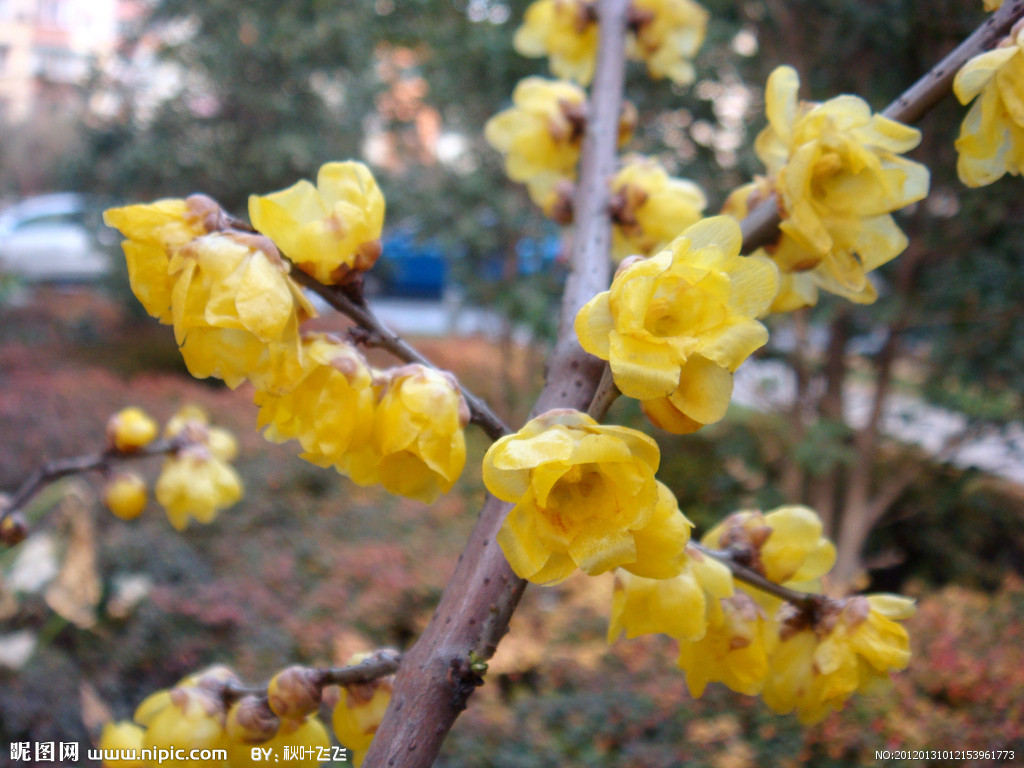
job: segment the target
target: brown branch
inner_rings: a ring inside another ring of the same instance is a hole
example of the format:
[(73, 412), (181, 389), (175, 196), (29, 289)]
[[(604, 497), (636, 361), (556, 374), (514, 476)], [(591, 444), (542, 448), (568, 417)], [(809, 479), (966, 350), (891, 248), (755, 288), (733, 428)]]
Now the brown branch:
[[(989, 17), (966, 39), (882, 111), (882, 115), (906, 124), (916, 123), (951, 91), (952, 84), (957, 72), (968, 60), (993, 47), (1008, 34), (1012, 26), (1024, 16), (1024, 0), (1005, 0), (1001, 8)], [(781, 219), (777, 195), (773, 194), (753, 209), (741, 223), (743, 238), (742, 252), (748, 253), (776, 241)]]
[(64, 477), (91, 471), (102, 471), (108, 469), (113, 462), (145, 458), (169, 453), (180, 448), (182, 444), (180, 440), (155, 440), (143, 448), (130, 452), (124, 452), (111, 448), (101, 453), (50, 461), (38, 468), (28, 477), (11, 497), (0, 515), (0, 523), (19, 510), (44, 486)]
[[(513, 573), (494, 539), (511, 505), (488, 496), (472, 534), (428, 627), (408, 653), (397, 675), (391, 704), (366, 756), (366, 768), (424, 768), (434, 762), (443, 741), (480, 678), (472, 659), (488, 660), (493, 654), (525, 589), (525, 582)], [(604, 363), (584, 353), (573, 333), (573, 319), (581, 306), (608, 286), (610, 230), (607, 181), (614, 173), (617, 127), (623, 88), (627, 0), (602, 0), (599, 5), (600, 41), (575, 207), (577, 225), (563, 301), (559, 337), (549, 362), (545, 385), (534, 408), (534, 414), (558, 407), (585, 410), (593, 399)]]
[(760, 590), (790, 603), (801, 609), (810, 611), (815, 610), (830, 599), (823, 595), (797, 591), (770, 581), (755, 571), (737, 562), (728, 551), (711, 549), (692, 541), (687, 545), (723, 564), (729, 569), (734, 578)]
[[(296, 268), (291, 271), (291, 276), (294, 281), (308, 288), (322, 298), (333, 308), (353, 320), (367, 334), (366, 343), (383, 348), (399, 359), (411, 363), (417, 363), (433, 368), (438, 367), (399, 336), (384, 325), (366, 304), (355, 300), (340, 287), (323, 284), (300, 269)], [(470, 409), (471, 421), (477, 424), (493, 440), (510, 433), (510, 429), (493, 411), (486, 402), (459, 382), (460, 390)]]

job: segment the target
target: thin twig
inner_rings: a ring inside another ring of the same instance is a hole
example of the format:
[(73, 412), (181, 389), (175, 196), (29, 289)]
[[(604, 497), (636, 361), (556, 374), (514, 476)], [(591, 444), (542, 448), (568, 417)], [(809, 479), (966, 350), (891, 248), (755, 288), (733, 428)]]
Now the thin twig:
[[(344, 667), (311, 669), (311, 678), (317, 686), (321, 688), (331, 685), (349, 685), (369, 683), (395, 673), (401, 664), (401, 654), (391, 649), (380, 649), (370, 657), (356, 664)], [(223, 684), (220, 695), (227, 706), (243, 697), (254, 696), (266, 698), (268, 686), (245, 686), (230, 680)]]
[(771, 581), (749, 568), (735, 561), (728, 551), (711, 549), (692, 541), (687, 545), (723, 564), (728, 568), (736, 579), (756, 588), (790, 603), (804, 610), (813, 609), (828, 598), (822, 595), (797, 591)]
[(35, 470), (10, 498), (9, 502), (0, 515), (0, 522), (23, 507), (34, 495), (46, 485), (66, 476), (92, 471), (108, 469), (113, 462), (145, 458), (169, 453), (180, 448), (181, 442), (177, 440), (157, 440), (138, 450), (126, 452), (111, 448), (101, 453), (50, 461)]
[[(294, 268), (290, 273), (293, 280), (308, 288), (322, 298), (333, 308), (351, 319), (369, 335), (368, 343), (383, 348), (396, 357), (406, 362), (417, 363), (433, 368), (438, 367), (407, 342), (383, 324), (366, 303), (357, 303), (339, 287), (324, 285), (300, 269)], [(511, 432), (510, 428), (498, 417), (484, 400), (473, 393), (459, 381), (460, 390), (470, 410), (472, 422), (478, 424), (491, 439), (495, 440)]]
[[(1010, 31), (1011, 27), (1024, 16), (1024, 0), (1005, 0), (1001, 8), (989, 17), (966, 39), (882, 111), (881, 115), (906, 124), (916, 123), (951, 91), (953, 81), (957, 73), (967, 61), (998, 44)], [(748, 253), (776, 241), (781, 218), (777, 194), (772, 194), (751, 211), (741, 222), (743, 237), (742, 253)]]

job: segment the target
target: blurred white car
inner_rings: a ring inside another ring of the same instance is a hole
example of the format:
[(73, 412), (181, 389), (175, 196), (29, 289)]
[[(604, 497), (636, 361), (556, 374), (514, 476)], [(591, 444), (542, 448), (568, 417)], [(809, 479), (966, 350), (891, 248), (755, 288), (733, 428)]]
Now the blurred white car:
[(115, 233), (104, 228), (100, 219), (101, 207), (95, 198), (77, 193), (57, 193), (24, 199), (0, 212), (0, 273), (15, 275), (29, 282), (78, 282), (99, 280), (112, 269), (108, 248)]

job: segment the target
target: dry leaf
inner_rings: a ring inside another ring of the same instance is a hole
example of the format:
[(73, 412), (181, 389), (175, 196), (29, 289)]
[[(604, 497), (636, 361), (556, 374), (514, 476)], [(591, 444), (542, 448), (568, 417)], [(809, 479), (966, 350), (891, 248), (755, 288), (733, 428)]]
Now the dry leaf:
[(70, 622), (82, 628), (93, 627), (97, 622), (96, 608), (101, 596), (101, 583), (98, 573), (96, 558), (95, 530), (93, 517), (95, 504), (86, 498), (87, 492), (79, 486), (72, 489), (62, 502), (58, 513), (64, 528), (68, 531), (67, 545), (58, 575), (50, 584), (44, 596), (47, 603), (54, 611)]

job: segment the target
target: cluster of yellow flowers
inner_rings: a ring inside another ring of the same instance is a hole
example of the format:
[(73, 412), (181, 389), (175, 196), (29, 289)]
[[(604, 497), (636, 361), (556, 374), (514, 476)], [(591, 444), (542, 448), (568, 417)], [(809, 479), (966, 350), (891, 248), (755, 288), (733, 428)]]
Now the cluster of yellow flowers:
[(703, 547), (718, 551), (771, 582), (810, 594), (800, 606), (733, 579), (729, 569), (690, 544), (682, 573), (671, 578), (656, 580), (617, 571), (608, 640), (613, 640), (624, 632), (630, 638), (643, 634), (664, 633), (679, 641), (678, 665), (685, 671), (691, 694), (700, 697), (709, 682), (719, 682), (745, 695), (761, 695), (768, 706), (780, 715), (795, 711), (802, 723), (817, 722), (833, 709), (840, 709), (853, 693), (874, 691), (889, 680), (889, 671), (905, 668), (910, 656), (907, 632), (898, 622), (913, 613), (913, 601), (889, 594), (834, 600), (819, 595), (821, 578), (836, 560), (834, 546), (822, 536), (821, 522), (811, 509), (790, 505), (765, 514), (758, 512), (737, 512), (702, 538)]
[(388, 704), (392, 688), (392, 677), (384, 677), (368, 683), (324, 690), (316, 671), (293, 666), (277, 674), (269, 684), (266, 696), (232, 694), (232, 690), (242, 686), (232, 671), (225, 667), (214, 667), (186, 678), (171, 689), (152, 694), (141, 703), (134, 713), (134, 721), (107, 722), (97, 743), (106, 768), (147, 768), (158, 764), (170, 766), (198, 765), (202, 768), (246, 768), (267, 760), (285, 760), (295, 766), (319, 767), (324, 756), (331, 754), (329, 734), (318, 714), (325, 699), (335, 699), (332, 716), (336, 738), (352, 753), (354, 763), (358, 768)]
[(877, 114), (860, 98), (844, 94), (819, 105), (798, 101), (799, 78), (791, 67), (778, 67), (769, 78), (766, 91), (766, 108), (769, 124), (757, 137), (754, 150), (767, 167), (768, 177), (736, 190), (727, 202), (725, 211), (741, 219), (767, 193), (776, 192), (782, 219), (779, 243), (763, 250), (778, 264), (783, 283), (771, 311), (784, 312), (816, 303), (819, 288), (859, 303), (872, 303), (878, 294), (866, 274), (904, 251), (908, 241), (890, 213), (926, 197), (930, 179), (927, 167), (899, 156), (918, 145), (921, 132)]
[[(661, 632), (679, 640), (679, 662), (692, 693), (699, 697), (709, 682), (720, 682), (749, 696), (762, 693), (767, 704), (779, 714), (795, 710), (802, 721), (812, 722), (841, 707), (855, 691), (869, 691), (888, 679), (889, 670), (904, 668), (909, 658), (907, 633), (896, 621), (910, 616), (913, 602), (893, 595), (833, 600), (821, 596), (821, 579), (835, 563), (835, 547), (822, 534), (822, 522), (812, 510), (797, 506), (782, 507), (767, 514), (749, 511), (734, 514), (704, 536), (701, 549), (690, 544), (690, 525), (669, 489), (655, 479), (660, 457), (656, 443), (642, 433), (624, 427), (600, 425), (584, 413), (556, 409), (533, 419), (517, 433), (498, 440), (485, 455), (483, 478), (489, 492), (513, 505), (496, 537), (513, 570), (521, 577), (539, 584), (557, 583), (579, 569), (591, 576), (616, 569), (608, 640)], [(734, 580), (730, 568), (705, 554), (708, 550), (745, 567), (767, 581), (808, 595), (800, 605)]]
[(303, 458), (321, 466), (332, 466), (360, 485), (382, 484), (389, 492), (430, 503), (449, 490), (460, 475), (466, 460), (464, 429), (471, 415), (453, 376), (416, 363), (384, 371), (373, 370), (355, 347), (329, 335), (309, 334), (302, 337), (305, 351), (302, 377), (292, 391), (280, 396), (257, 391), (255, 401), (259, 409), (258, 424), (272, 443), (296, 438), (304, 449)]
[[(692, 61), (704, 40), (709, 14), (692, 0), (633, 0), (629, 13), (628, 55), (633, 60), (645, 62), (651, 77), (658, 79), (667, 77), (678, 85), (688, 85), (696, 79)], [(538, 0), (527, 8), (522, 26), (517, 30), (514, 40), (515, 49), (527, 58), (548, 56), (551, 70), (556, 76), (587, 85), (593, 77), (598, 43), (597, 15), (594, 0)]]
[(977, 187), (992, 183), (1007, 173), (1018, 175), (1024, 172), (1024, 21), (1018, 21), (1009, 34), (996, 48), (971, 59), (957, 74), (953, 85), (956, 96), (964, 105), (977, 98), (964, 120), (956, 146), (959, 153), (957, 169), (961, 180), (970, 187)]
[(773, 262), (762, 256), (740, 257), (741, 234), (737, 223), (727, 216), (707, 218), (686, 229), (667, 249), (650, 258), (623, 261), (609, 291), (599, 294), (580, 310), (574, 326), (583, 349), (609, 362), (616, 385), (624, 395), (641, 400), (645, 413), (658, 426), (674, 433), (688, 433), (724, 417), (732, 394), (732, 375), (739, 365), (769, 339), (767, 330), (756, 318), (766, 313), (778, 290), (778, 274)]
[[(568, 81), (550, 80), (539, 77), (528, 77), (518, 83), (513, 93), (513, 106), (492, 117), (485, 126), (485, 137), (492, 146), (504, 155), (506, 170), (512, 180), (526, 184), (531, 198), (549, 217), (562, 222), (571, 221), (571, 198), (587, 120), (586, 94), (582, 88)], [(635, 109), (627, 103), (619, 120), (619, 142), (624, 143), (631, 137), (636, 121)]]
[[(211, 522), (219, 510), (237, 502), (242, 496), (242, 481), (229, 463), (237, 454), (237, 443), (229, 431), (210, 426), (205, 412), (194, 406), (188, 406), (177, 413), (165, 426), (164, 438), (172, 444), (155, 487), (156, 500), (164, 507), (171, 523), (178, 530), (184, 529), (193, 518), (202, 524)], [(142, 450), (156, 439), (158, 431), (157, 423), (138, 407), (128, 407), (112, 416), (107, 422), (107, 436), (111, 448), (122, 454), (131, 454)], [(105, 485), (102, 496), (104, 504), (118, 517), (125, 520), (136, 519), (144, 510), (147, 503), (147, 486), (144, 480), (134, 472), (118, 471), (109, 478)]]
[[(382, 483), (389, 491), (429, 502), (450, 488), (461, 472), (466, 458), (462, 431), (470, 415), (453, 377), (418, 366), (373, 372), (356, 349), (333, 338), (301, 332), (301, 324), (317, 314), (290, 273), (293, 265), (325, 284), (345, 284), (372, 267), (378, 258), (385, 203), (371, 172), (359, 162), (327, 163), (321, 168), (315, 185), (305, 180), (277, 193), (249, 198), (249, 214), (259, 234), (242, 231), (211, 199), (201, 196), (107, 210), (105, 220), (122, 231), (132, 288), (150, 314), (171, 325), (190, 373), (198, 377), (218, 376), (233, 388), (248, 380), (255, 387), (260, 423), (270, 440), (299, 439), (310, 461), (334, 467), (360, 484)], [(185, 451), (178, 463), (164, 471), (169, 479), (156, 488), (175, 510), (187, 506), (180, 479), (197, 460)], [(124, 482), (115, 491), (120, 497), (134, 494)], [(208, 481), (220, 488), (227, 482), (223, 476)], [(212, 509), (194, 514), (199, 519), (212, 516)], [(185, 524), (179, 513), (171, 518)]]

